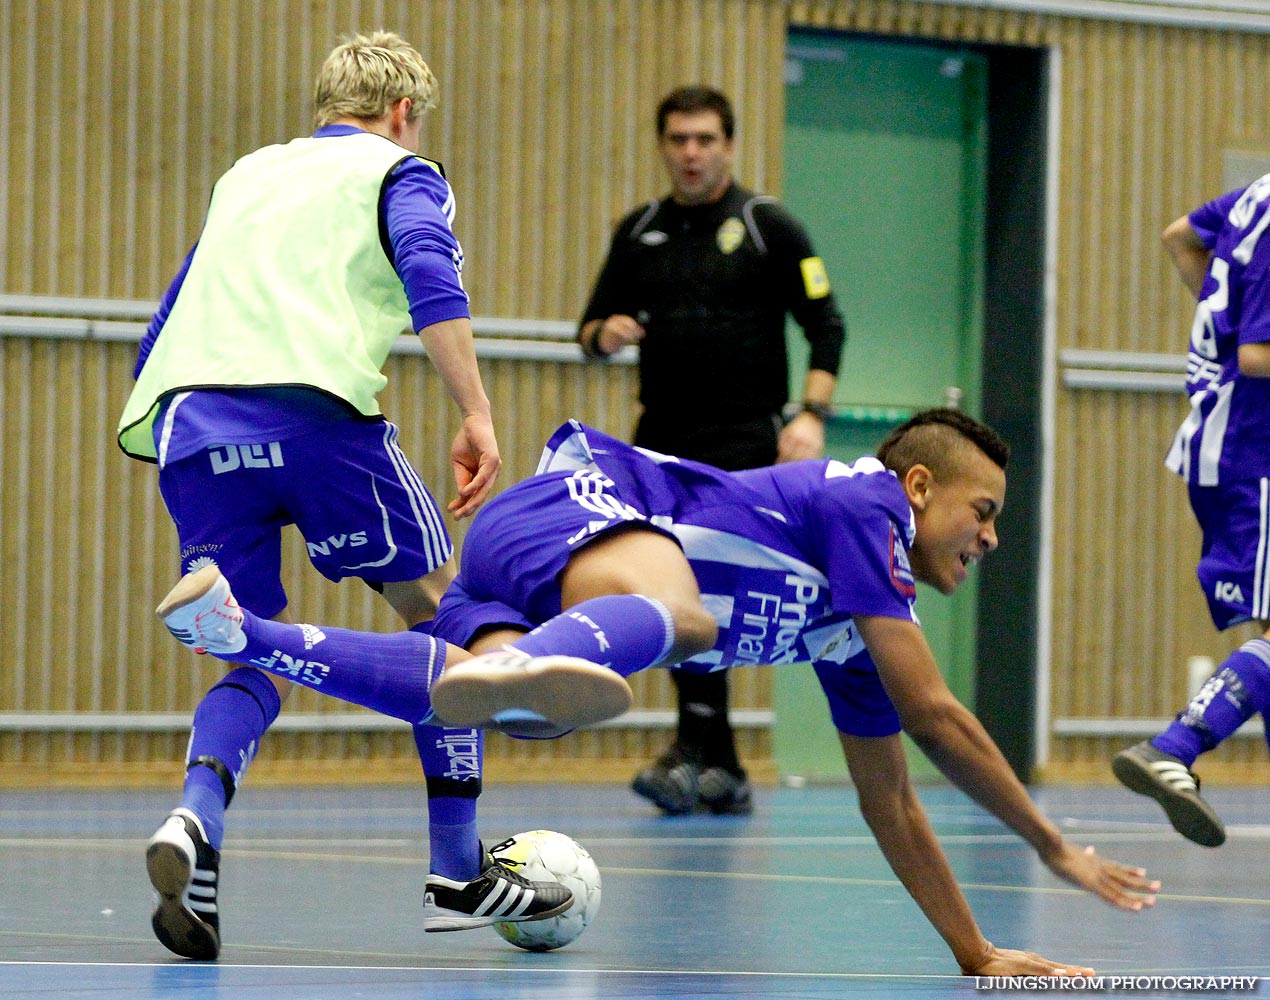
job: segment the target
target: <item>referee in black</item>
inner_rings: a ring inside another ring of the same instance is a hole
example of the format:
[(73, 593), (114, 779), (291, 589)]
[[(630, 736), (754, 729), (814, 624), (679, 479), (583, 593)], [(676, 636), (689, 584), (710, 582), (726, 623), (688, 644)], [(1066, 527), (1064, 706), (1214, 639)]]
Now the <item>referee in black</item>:
[[(669, 93), (657, 109), (658, 146), (672, 186), (669, 195), (631, 212), (617, 228), (578, 331), (579, 346), (591, 358), (602, 359), (631, 344), (638, 344), (641, 412), (633, 443), (732, 471), (821, 456), (846, 330), (824, 267), (802, 225), (771, 196), (758, 195), (736, 184), (732, 176), (734, 116), (728, 97), (712, 88), (691, 85)], [(636, 775), (632, 788), (670, 815), (688, 813), (700, 807), (722, 814), (749, 814), (753, 809), (750, 785), (739, 760), (729, 719), (726, 671), (709, 672), (704, 664), (700, 673), (673, 670), (679, 701), (677, 740), (659, 759)], [(799, 323), (810, 347), (809, 368), (798, 413), (786, 424), (783, 415), (789, 401), (785, 319), (787, 312)]]

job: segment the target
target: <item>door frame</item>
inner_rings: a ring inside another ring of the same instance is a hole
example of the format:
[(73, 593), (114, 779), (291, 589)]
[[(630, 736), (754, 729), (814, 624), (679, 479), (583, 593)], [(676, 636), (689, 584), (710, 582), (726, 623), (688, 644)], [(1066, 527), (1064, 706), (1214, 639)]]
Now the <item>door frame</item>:
[(1017, 775), (1026, 782), (1048, 758), (1050, 659), (1052, 635), (1052, 565), (1056, 333), (1054, 317), (1056, 236), (1059, 53), (1057, 48), (978, 43), (792, 26), (788, 30), (896, 45), (904, 43), (983, 55), (988, 61), (983, 330), (981, 353), (981, 413), (1011, 444), (1008, 502), (1000, 520), (1005, 542), (980, 566), (976, 622), (975, 711)]

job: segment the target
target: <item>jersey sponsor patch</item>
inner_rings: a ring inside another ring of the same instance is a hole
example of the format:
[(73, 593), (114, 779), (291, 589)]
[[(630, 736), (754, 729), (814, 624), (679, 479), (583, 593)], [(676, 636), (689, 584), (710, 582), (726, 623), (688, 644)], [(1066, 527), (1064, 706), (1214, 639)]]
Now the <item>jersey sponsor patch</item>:
[(895, 527), (892, 523), (890, 527), (890, 573), (891, 579), (898, 593), (907, 598), (913, 598), (916, 594), (915, 583), (906, 549), (897, 536)]
[(808, 659), (803, 637), (808, 624), (824, 616), (828, 608), (828, 590), (820, 583), (783, 570), (751, 570), (745, 574), (732, 598), (723, 662), (735, 665), (776, 664), (798, 662)]
[(825, 297), (830, 294), (831, 289), (828, 277), (823, 261), (820, 257), (809, 257), (800, 261), (800, 267), (806, 296), (809, 300), (813, 300)]
[(825, 625), (807, 629), (804, 640), (808, 655), (815, 662), (835, 663), (841, 665), (865, 650), (864, 644), (850, 618), (842, 619), (827, 618)]
[(721, 252), (725, 254), (731, 254), (741, 245), (746, 233), (744, 224), (741, 220), (731, 216), (721, 224), (716, 234), (716, 242)]

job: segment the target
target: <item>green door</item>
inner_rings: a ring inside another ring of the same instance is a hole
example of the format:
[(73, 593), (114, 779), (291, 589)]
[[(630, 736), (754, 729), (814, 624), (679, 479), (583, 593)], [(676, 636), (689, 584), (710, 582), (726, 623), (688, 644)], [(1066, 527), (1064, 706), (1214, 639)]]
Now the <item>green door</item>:
[[(791, 30), (786, 62), (787, 101), (784, 202), (806, 226), (824, 262), (851, 331), (836, 395), (841, 415), (829, 428), (828, 447), (832, 456), (848, 460), (873, 451), (890, 428), (912, 410), (943, 404), (954, 387), (966, 412), (980, 414), (986, 117), (986, 59), (980, 54), (955, 49), (811, 31)], [(842, 779), (842, 753), (813, 672), (805, 669), (777, 669), (774, 674), (775, 702), (774, 756), (782, 775)], [(926, 635), (955, 695), (973, 708), (976, 594), (973, 580), (951, 599), (921, 585), (917, 605)], [(805, 369), (805, 342), (792, 326), (793, 398), (798, 398)], [(918, 776), (930, 776), (934, 769), (914, 750), (909, 760)]]

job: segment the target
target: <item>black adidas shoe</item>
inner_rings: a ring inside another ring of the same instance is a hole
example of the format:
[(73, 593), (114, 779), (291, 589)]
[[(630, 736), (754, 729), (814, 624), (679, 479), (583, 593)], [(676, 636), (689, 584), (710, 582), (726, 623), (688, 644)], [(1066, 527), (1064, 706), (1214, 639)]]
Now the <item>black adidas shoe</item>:
[(738, 775), (727, 769), (717, 766), (703, 768), (698, 779), (698, 796), (702, 805), (712, 813), (718, 815), (750, 815), (753, 811), (752, 790), (745, 774)]
[(1174, 829), (1188, 839), (1203, 846), (1216, 847), (1224, 843), (1226, 836), (1223, 824), (1212, 809), (1199, 795), (1199, 780), (1181, 760), (1158, 749), (1147, 740), (1121, 752), (1113, 758), (1112, 769), (1119, 781), (1132, 791), (1155, 799), (1163, 808)]
[(217, 900), (219, 852), (210, 846), (200, 821), (189, 809), (179, 808), (171, 813), (149, 842), (146, 853), (146, 864), (149, 878), (159, 897), (152, 918), (152, 927), (159, 941), (177, 955), (196, 960), (215, 960), (218, 956), (220, 945)]
[(632, 791), (656, 805), (667, 815), (684, 815), (692, 812), (698, 804), (698, 788), (701, 769), (697, 760), (677, 746), (673, 746), (651, 765), (640, 771), (632, 781)]
[(470, 882), (459, 882), (434, 874), (428, 875), (424, 900), (424, 931), (429, 932), (459, 931), (491, 925), (497, 922), (515, 922), (541, 920), (556, 916), (568, 909), (575, 901), (571, 891), (561, 883), (531, 881), (503, 864), (486, 852), (480, 875)]

